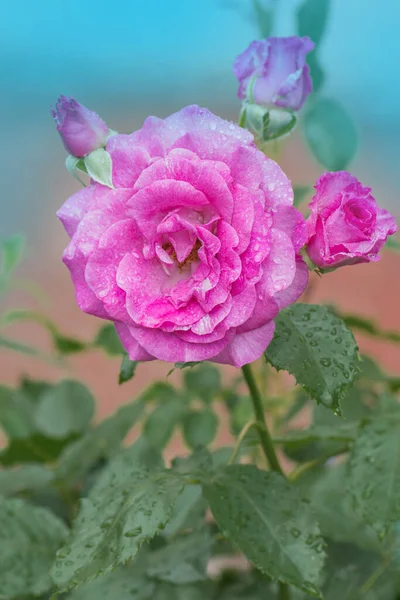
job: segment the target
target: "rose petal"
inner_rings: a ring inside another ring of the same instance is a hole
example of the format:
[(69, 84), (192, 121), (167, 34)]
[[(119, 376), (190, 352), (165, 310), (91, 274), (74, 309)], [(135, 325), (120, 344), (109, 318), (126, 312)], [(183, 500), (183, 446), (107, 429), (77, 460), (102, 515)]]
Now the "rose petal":
[(263, 353), (272, 339), (275, 327), (274, 322), (270, 322), (265, 325), (257, 329), (242, 333), (236, 333), (227, 346), (216, 356), (211, 359), (215, 362), (225, 364), (229, 364), (239, 368), (258, 359)]
[(129, 356), (130, 360), (141, 361), (148, 361), (155, 360), (155, 357), (146, 352), (135, 339), (130, 332), (129, 327), (124, 324), (120, 323), (115, 323), (115, 328), (120, 339), (122, 344), (127, 352)]

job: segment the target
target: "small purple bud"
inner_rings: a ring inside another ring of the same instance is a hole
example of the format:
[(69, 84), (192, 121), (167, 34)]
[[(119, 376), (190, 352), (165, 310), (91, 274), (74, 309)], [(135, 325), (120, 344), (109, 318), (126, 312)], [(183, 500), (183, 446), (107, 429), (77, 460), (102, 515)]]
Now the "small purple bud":
[(83, 157), (95, 150), (105, 146), (109, 130), (105, 122), (94, 112), (82, 105), (74, 99), (61, 95), (57, 101), (55, 109), (51, 109), (52, 115), (57, 124), (57, 128), (67, 152), (76, 157)]
[(299, 110), (312, 90), (312, 84), (306, 59), (307, 53), (314, 49), (314, 44), (309, 37), (272, 37), (259, 41), (253, 41), (247, 49), (236, 58), (233, 70), (239, 82), (238, 96), (243, 100), (269, 108), (277, 107), (294, 111)]

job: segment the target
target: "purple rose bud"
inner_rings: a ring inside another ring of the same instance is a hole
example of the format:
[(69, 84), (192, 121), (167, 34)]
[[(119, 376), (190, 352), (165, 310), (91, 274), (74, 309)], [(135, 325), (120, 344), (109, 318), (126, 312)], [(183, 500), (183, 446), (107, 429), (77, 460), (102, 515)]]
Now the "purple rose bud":
[(362, 185), (356, 178), (346, 171), (324, 173), (315, 184), (316, 192), (309, 207), (311, 212), (307, 222), (307, 254), (314, 264), (323, 269), (330, 269), (342, 266), (379, 260), (379, 253), (389, 236), (395, 233), (397, 229), (395, 221), (391, 214), (379, 207), (369, 188)]
[(239, 98), (264, 106), (285, 108), (295, 111), (299, 110), (312, 90), (312, 84), (306, 59), (306, 55), (315, 47), (310, 37), (292, 37), (270, 37), (261, 41), (253, 41), (247, 49), (235, 59), (233, 70), (240, 83), (238, 94)]
[(67, 152), (76, 157), (82, 157), (99, 148), (105, 146), (109, 130), (105, 122), (94, 112), (82, 105), (74, 99), (62, 95), (58, 99), (55, 110), (51, 110), (53, 117), (56, 121), (57, 127)]

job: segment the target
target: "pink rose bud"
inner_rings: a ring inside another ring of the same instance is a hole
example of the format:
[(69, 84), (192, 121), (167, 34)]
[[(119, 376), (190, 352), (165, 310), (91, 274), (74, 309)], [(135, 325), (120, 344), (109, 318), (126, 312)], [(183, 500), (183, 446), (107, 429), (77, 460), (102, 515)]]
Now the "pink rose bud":
[(297, 111), (301, 108), (312, 89), (312, 84), (306, 59), (306, 55), (314, 48), (314, 44), (310, 38), (293, 36), (291, 37), (270, 37), (260, 41), (253, 41), (247, 49), (236, 58), (233, 69), (239, 83), (238, 97), (242, 99), (268, 108), (277, 107)]
[(379, 260), (379, 252), (385, 243), (388, 236), (394, 234), (397, 228), (394, 218), (385, 210), (379, 207), (369, 188), (362, 185), (356, 178), (346, 171), (324, 173), (315, 184), (316, 193), (310, 204), (311, 213), (307, 221), (307, 252), (314, 264), (321, 268), (325, 269), (354, 264)]
[(68, 153), (77, 157), (82, 157), (97, 149), (105, 146), (109, 130), (105, 122), (94, 112), (82, 105), (74, 99), (61, 95), (58, 100), (55, 109), (51, 111), (57, 125), (57, 129)]

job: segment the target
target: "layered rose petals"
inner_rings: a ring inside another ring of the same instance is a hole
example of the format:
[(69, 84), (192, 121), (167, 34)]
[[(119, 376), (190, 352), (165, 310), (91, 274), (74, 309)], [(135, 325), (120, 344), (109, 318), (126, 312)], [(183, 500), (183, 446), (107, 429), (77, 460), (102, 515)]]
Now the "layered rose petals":
[(255, 146), (248, 132), (196, 106), (190, 106), (164, 120), (148, 118), (142, 129), (130, 135), (116, 135), (109, 139), (106, 146), (113, 163), (113, 191), (95, 182), (68, 199), (58, 214), (71, 240), (64, 254), (64, 261), (70, 269), (79, 305), (85, 312), (114, 321), (121, 340), (132, 360), (198, 361), (208, 360), (240, 366), (259, 358), (272, 338), (274, 327), (273, 320), (281, 309), (297, 299), (307, 284), (307, 270), (297, 252), (305, 241), (305, 221), (292, 205), (293, 192), (289, 181), (276, 163), (265, 157)]
[(397, 226), (393, 217), (385, 210), (380, 207), (371, 193), (371, 189), (362, 185), (353, 175), (344, 171), (323, 174), (315, 185), (316, 193), (310, 205), (311, 212), (307, 222), (308, 239), (307, 244), (307, 251), (311, 259), (318, 267), (326, 269), (366, 262), (375, 262), (379, 260), (379, 252), (384, 245), (388, 237), (397, 231)]

